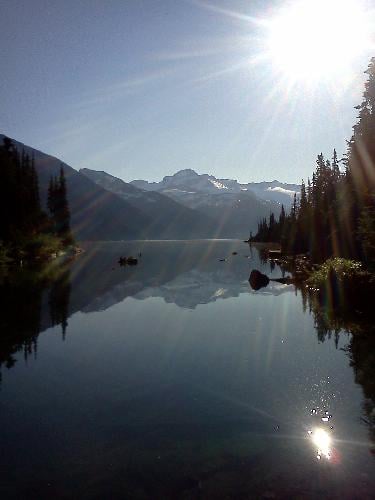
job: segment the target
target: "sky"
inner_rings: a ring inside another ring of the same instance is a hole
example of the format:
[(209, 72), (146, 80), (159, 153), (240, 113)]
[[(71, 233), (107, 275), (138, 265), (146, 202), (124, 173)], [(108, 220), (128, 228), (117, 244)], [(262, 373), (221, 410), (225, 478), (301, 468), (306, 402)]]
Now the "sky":
[[(232, 178), (245, 182), (277, 179), (286, 182), (299, 182), (311, 175), (317, 154), (322, 152), (330, 157), (334, 146), (342, 156), (357, 116), (354, 106), (360, 103), (365, 79), (363, 72), (375, 50), (368, 44), (347, 62), (344, 70), (330, 76), (312, 74), (301, 79), (280, 70), (280, 55), (269, 55), (269, 24), (294, 0), (219, 0), (208, 2), (196, 0), (0, 0), (0, 132), (61, 159), (73, 167), (104, 170), (127, 181), (135, 179), (159, 180), (182, 169), (189, 168), (221, 178)], [(369, 19), (372, 14), (373, 2), (363, 0)], [(327, 26), (319, 23), (313, 30), (318, 38)]]

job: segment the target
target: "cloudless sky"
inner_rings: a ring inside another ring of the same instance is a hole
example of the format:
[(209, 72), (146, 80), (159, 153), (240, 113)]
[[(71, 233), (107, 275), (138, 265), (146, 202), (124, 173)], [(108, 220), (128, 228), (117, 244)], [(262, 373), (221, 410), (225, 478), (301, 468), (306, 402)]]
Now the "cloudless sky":
[(249, 17), (268, 19), (281, 1), (219, 0), (206, 4), (191, 0), (0, 0), (0, 132), (60, 158), (76, 169), (84, 167), (107, 171), (126, 180), (139, 179), (158, 180), (181, 169), (191, 168), (199, 172), (246, 181), (277, 180), (297, 182), (311, 174), (317, 154), (322, 151), (329, 156), (334, 146), (342, 154), (356, 116), (353, 107), (361, 101), (365, 71), (371, 54), (366, 52), (353, 65), (351, 79), (344, 84), (338, 80), (333, 87), (323, 83), (311, 88), (301, 83), (289, 92), (282, 87), (269, 61), (252, 62), (262, 51), (262, 28)]

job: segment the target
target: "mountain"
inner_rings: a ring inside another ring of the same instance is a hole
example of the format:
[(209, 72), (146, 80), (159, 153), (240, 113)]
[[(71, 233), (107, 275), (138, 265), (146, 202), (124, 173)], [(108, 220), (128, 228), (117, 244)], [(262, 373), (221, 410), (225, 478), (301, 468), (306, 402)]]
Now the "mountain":
[(198, 192), (206, 194), (214, 194), (221, 190), (228, 190), (228, 187), (222, 184), (213, 176), (206, 174), (199, 175), (194, 170), (188, 169), (178, 171), (178, 172), (171, 176), (165, 176), (162, 181), (149, 183), (149, 182), (141, 180), (135, 180), (131, 182), (131, 184), (145, 190), (163, 192), (167, 194), (168, 193), (175, 190), (181, 192), (194, 193)]
[(205, 214), (200, 213), (175, 201), (169, 197), (156, 191), (145, 191), (107, 173), (103, 171), (97, 171), (85, 168), (80, 170), (80, 172), (101, 187), (117, 195), (147, 216), (151, 221), (147, 228), (147, 233), (162, 239), (188, 238), (200, 238), (217, 236), (218, 228), (216, 221)]
[(129, 184), (105, 172), (82, 169), (81, 173), (86, 175), (100, 186), (118, 195), (155, 220), (149, 230), (165, 238), (191, 238), (201, 234), (205, 237), (234, 238), (243, 238), (248, 236), (250, 231), (255, 231), (260, 218), (269, 216), (270, 210), (278, 214), (281, 208), (279, 204), (257, 198), (253, 192), (230, 189), (222, 184), (212, 176), (206, 175), (199, 175), (191, 170), (183, 170), (172, 176), (165, 177), (161, 183), (163, 187), (152, 189), (157, 183), (148, 183), (143, 181), (148, 189), (139, 188), (142, 182), (137, 186), (135, 182)]
[[(145, 181), (134, 181), (129, 184), (104, 172), (98, 172), (88, 169), (83, 169), (79, 172), (59, 159), (12, 139), (13, 143), (19, 151), (23, 150), (34, 158), (39, 180), (40, 193), (43, 206), (46, 206), (48, 187), (51, 176), (59, 175), (60, 166), (64, 166), (71, 217), (71, 225), (74, 236), (79, 240), (178, 239), (221, 238), (243, 238), (248, 236), (250, 231), (255, 232), (260, 219), (268, 216), (272, 210), (277, 215), (280, 210), (280, 204), (275, 201), (269, 201), (264, 193), (270, 193), (290, 197), (279, 190), (287, 190), (295, 185), (282, 185), (276, 181), (269, 183), (258, 183), (255, 187), (258, 195), (237, 181), (228, 179), (218, 179), (208, 174), (200, 175), (192, 170), (183, 170), (172, 176), (167, 176), (159, 183), (149, 183)], [(5, 136), (0, 134), (0, 144)]]
[(134, 186), (144, 190), (161, 192), (175, 199), (183, 198), (187, 194), (199, 193), (204, 194), (245, 193), (253, 193), (260, 199), (273, 202), (282, 203), (288, 208), (291, 204), (295, 193), (299, 193), (300, 189), (300, 185), (282, 183), (276, 180), (269, 182), (265, 182), (241, 184), (237, 180), (229, 179), (220, 179), (208, 174), (197, 174), (193, 169), (186, 169), (180, 171), (173, 175), (164, 177), (162, 181), (158, 182), (149, 182), (142, 180), (135, 180), (130, 183)]
[(295, 194), (299, 196), (301, 186), (297, 184), (282, 183), (276, 180), (269, 182), (265, 182), (242, 184), (241, 186), (245, 189), (254, 193), (258, 197), (265, 200), (274, 201), (284, 204), (285, 207), (289, 208), (293, 201), (294, 195)]
[[(280, 211), (282, 201), (288, 209), (295, 193), (290, 188), (295, 185), (284, 185), (276, 181), (269, 183), (260, 183), (240, 184), (236, 180), (226, 179), (218, 179), (211, 175), (205, 174), (200, 175), (190, 169), (184, 169), (171, 176), (165, 176), (161, 182), (149, 183), (145, 181), (136, 180), (129, 183), (134, 187), (163, 194), (184, 205), (214, 219), (219, 229), (219, 236), (225, 238), (242, 238), (249, 235), (249, 231), (256, 231), (259, 220), (264, 217), (268, 217), (271, 211), (278, 215)], [(254, 184), (254, 190), (249, 188)]]
[[(59, 175), (60, 166), (63, 166), (67, 184), (68, 200), (71, 213), (71, 225), (74, 236), (79, 240), (110, 240), (131, 239), (141, 237), (144, 233), (143, 229), (151, 223), (150, 218), (132, 205), (114, 194), (104, 189), (68, 165), (56, 158), (17, 141), (12, 139), (14, 145), (19, 151), (23, 150), (34, 158), (39, 181), (39, 188), (42, 205), (46, 206), (48, 187), (50, 177)], [(0, 133), (0, 144), (5, 136)]]

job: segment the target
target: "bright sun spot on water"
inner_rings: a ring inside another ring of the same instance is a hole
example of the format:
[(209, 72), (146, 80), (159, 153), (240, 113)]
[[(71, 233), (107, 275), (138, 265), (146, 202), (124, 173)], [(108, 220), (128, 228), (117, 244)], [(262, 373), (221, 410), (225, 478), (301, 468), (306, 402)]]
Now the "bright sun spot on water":
[(268, 23), (267, 53), (276, 69), (286, 77), (291, 80), (319, 81), (332, 78), (349, 71), (351, 65), (370, 45), (370, 26), (369, 17), (361, 0), (297, 0), (288, 4)]
[(313, 442), (317, 447), (317, 458), (319, 459), (323, 456), (328, 459), (330, 458), (331, 454), (331, 438), (328, 432), (319, 428), (314, 430), (311, 437)]

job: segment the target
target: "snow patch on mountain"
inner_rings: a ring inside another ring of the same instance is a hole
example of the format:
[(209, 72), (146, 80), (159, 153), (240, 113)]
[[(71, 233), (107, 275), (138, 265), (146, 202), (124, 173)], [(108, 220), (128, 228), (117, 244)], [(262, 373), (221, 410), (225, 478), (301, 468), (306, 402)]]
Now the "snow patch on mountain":
[(210, 181), (216, 188), (221, 190), (224, 189), (228, 190), (228, 187), (226, 186), (222, 183), (217, 180), (213, 179), (209, 179), (209, 183)]
[(141, 180), (132, 181), (131, 184), (139, 188), (150, 191), (157, 191), (173, 197), (178, 201), (186, 204), (186, 199), (181, 199), (176, 198), (180, 193), (183, 196), (196, 194), (196, 196), (227, 196), (230, 194), (234, 195), (240, 193), (252, 195), (263, 201), (276, 203), (280, 205), (283, 203), (286, 207), (290, 206), (295, 193), (299, 196), (300, 186), (296, 184), (289, 184), (280, 182), (276, 180), (260, 182), (240, 183), (234, 179), (222, 179), (206, 174), (199, 174), (191, 169), (184, 169), (170, 176), (165, 176), (162, 181), (149, 183)]
[(292, 198), (293, 198), (296, 191), (286, 189), (280, 186), (275, 186), (277, 187), (268, 187), (267, 190), (268, 191), (279, 193), (281, 193), (289, 196)]

